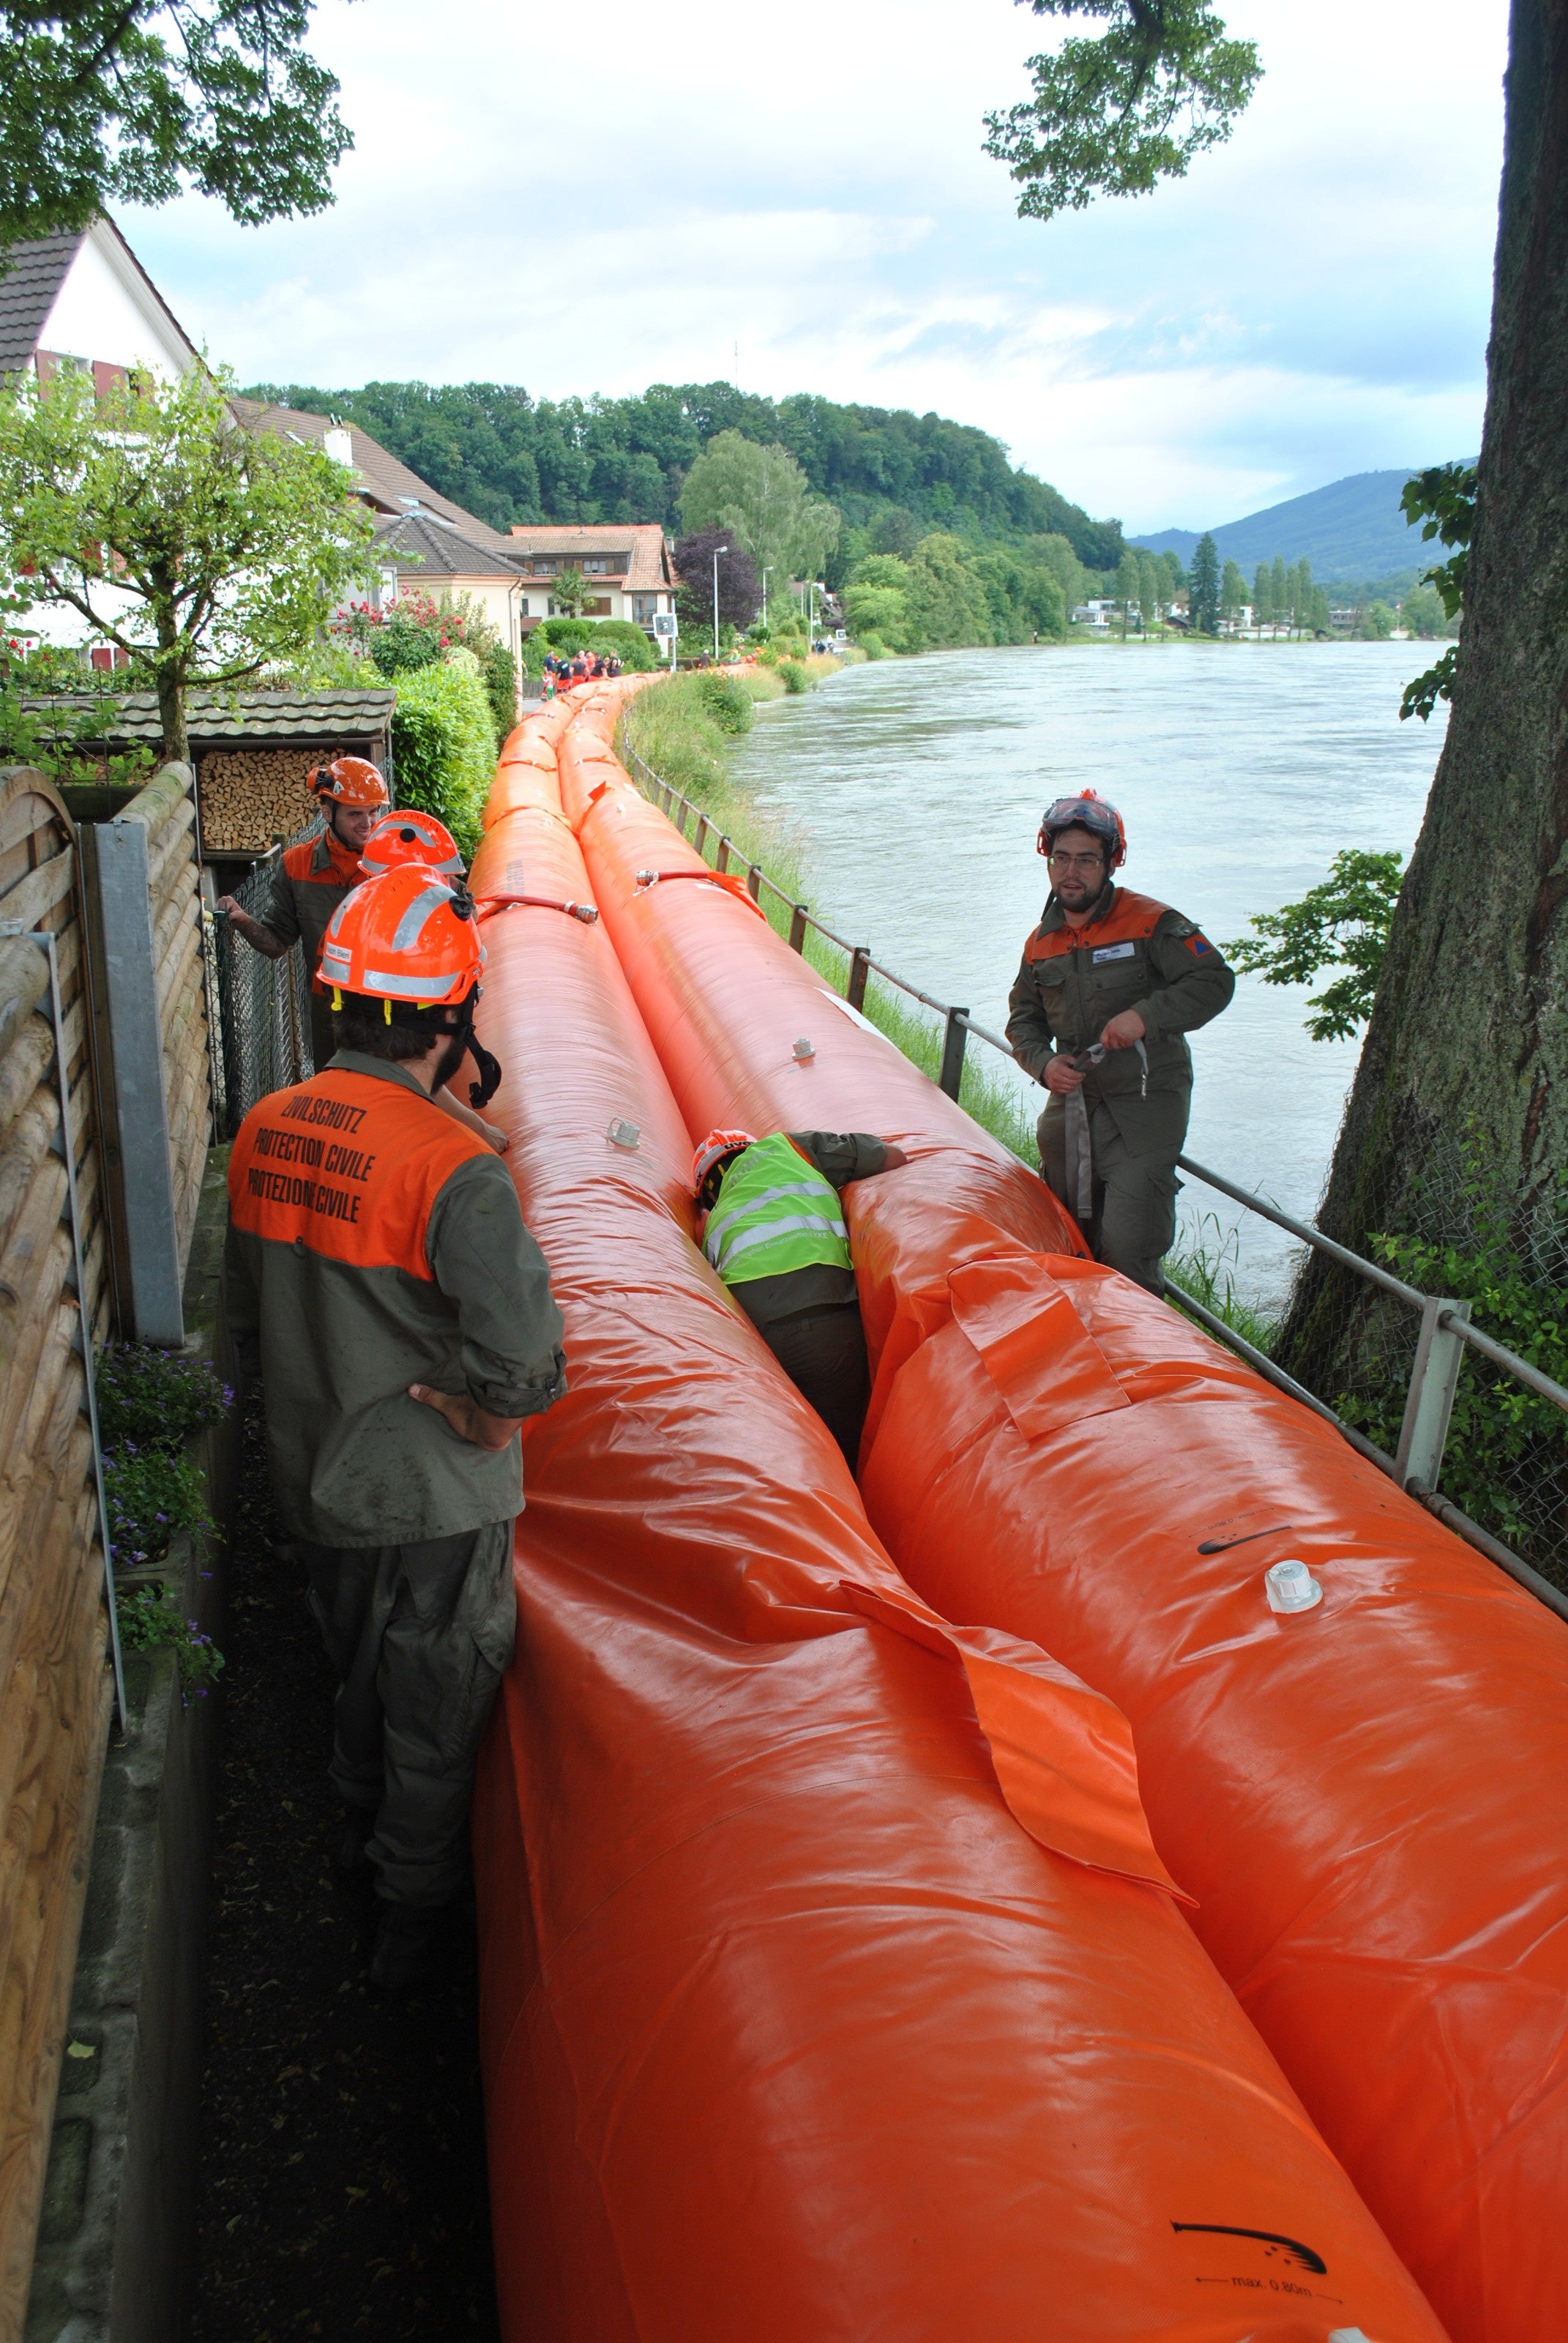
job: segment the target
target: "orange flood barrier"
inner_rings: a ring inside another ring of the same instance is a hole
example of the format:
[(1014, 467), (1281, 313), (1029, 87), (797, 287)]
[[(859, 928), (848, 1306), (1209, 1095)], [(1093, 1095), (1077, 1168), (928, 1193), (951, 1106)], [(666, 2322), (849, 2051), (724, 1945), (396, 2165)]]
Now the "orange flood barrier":
[[(849, 1222), (876, 1378), (860, 1478), (870, 1518), (914, 1589), (945, 1614), (1028, 1636), (1116, 1701), (1131, 1723), (1155, 1845), (1198, 1904), (1192, 1924), (1454, 2336), (1464, 2343), (1536, 2343), (1568, 2331), (1568, 1813), (1555, 1788), (1568, 1762), (1568, 1630), (1302, 1410), (1151, 1295), (1067, 1251), (1063, 1217), (1044, 1190), (842, 1005), (782, 941), (716, 885), (636, 884), (638, 870), (696, 870), (698, 858), (623, 779), (589, 797), (578, 739), (592, 714), (563, 739), (560, 775), (602, 913), (689, 1127), (871, 1129), (894, 1138), (916, 1161), (849, 1192)], [(1265, 1602), (1264, 1569), (1288, 1555), (1305, 1559), (1324, 1592), (1316, 1610), (1277, 1618)]]
[[(838, 1452), (700, 1259), (685, 1225), (690, 1143), (604, 931), (542, 908), (497, 908), (487, 918), (483, 1035), (508, 1069), (493, 1109), (513, 1134), (509, 1161), (566, 1316), (569, 1393), (528, 1430), (516, 1564), (520, 1635), (476, 1791), (484, 2066), (503, 2329), (521, 2343), (1314, 2343), (1359, 2331), (1377, 2343), (1441, 2343), (1441, 2331), (1167, 1895), (1045, 1850), (1009, 1812), (996, 1774), (1097, 1828), (1121, 1782), (1122, 1720), (1042, 1659), (1000, 1635), (970, 1635), (963, 1665), (1017, 1682), (1016, 1747), (988, 1748), (945, 1624), (915, 1604), (872, 1534)], [(565, 824), (542, 805), (498, 820), (475, 861), (476, 894), (581, 900), (586, 874)], [(1029, 1770), (1039, 1703), (1101, 1712), (1100, 1727), (1062, 1743), (1060, 1789)]]

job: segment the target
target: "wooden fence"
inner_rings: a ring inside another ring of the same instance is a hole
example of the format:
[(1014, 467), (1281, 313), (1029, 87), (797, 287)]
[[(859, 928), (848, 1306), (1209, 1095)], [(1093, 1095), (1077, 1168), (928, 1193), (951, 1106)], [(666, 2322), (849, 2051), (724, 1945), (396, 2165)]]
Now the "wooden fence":
[[(170, 766), (114, 821), (77, 832), (53, 788), (31, 769), (0, 769), (0, 2343), (21, 2334), (112, 1700), (98, 1492), (84, 1358), (84, 1314), (95, 1345), (114, 1335), (179, 1342), (178, 1288), (195, 1223), (210, 1116), (206, 1019), (189, 771)], [(62, 1115), (62, 1060), (75, 1187), (74, 1231)], [(55, 936), (55, 1002), (49, 950), (30, 939), (41, 930)]]

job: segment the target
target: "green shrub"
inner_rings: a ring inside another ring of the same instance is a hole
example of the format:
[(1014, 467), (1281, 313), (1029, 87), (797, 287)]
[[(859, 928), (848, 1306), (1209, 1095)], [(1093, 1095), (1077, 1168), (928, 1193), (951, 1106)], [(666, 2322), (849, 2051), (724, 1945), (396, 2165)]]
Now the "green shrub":
[(558, 656), (564, 655), (569, 657), (590, 647), (596, 631), (595, 622), (588, 619), (566, 617), (552, 617), (542, 621), (530, 636), (530, 642), (538, 642)]
[(176, 1449), (188, 1435), (220, 1423), (235, 1396), (207, 1363), (139, 1344), (107, 1345), (99, 1354), (95, 1373), (100, 1435), (106, 1448), (125, 1442)]
[(639, 755), (664, 780), (692, 799), (708, 799), (724, 787), (729, 736), (714, 719), (702, 686), (728, 679), (687, 672), (644, 689), (630, 701), (621, 720), (620, 733), (626, 752)]
[(494, 721), (476, 656), (458, 649), (440, 663), (396, 679), (397, 699), (391, 722), (398, 802), (433, 813), (449, 828), (466, 860), (475, 851), (480, 836), (480, 812), (494, 776), (498, 749)]
[(177, 1531), (210, 1528), (205, 1506), (205, 1479), (191, 1460), (159, 1447), (141, 1447), (128, 1440), (104, 1454), (105, 1490), (113, 1556), (116, 1568), (139, 1567), (162, 1557)]
[(753, 701), (740, 679), (715, 669), (699, 670), (690, 678), (699, 702), (722, 733), (732, 737), (749, 730), (753, 720)]
[(778, 671), (789, 693), (800, 694), (814, 688), (816, 679), (802, 661), (791, 659), (780, 659)]
[(504, 740), (518, 722), (517, 703), (517, 663), (507, 646), (498, 640), (480, 655), (481, 670), (498, 740)]
[(176, 1595), (166, 1588), (147, 1586), (120, 1594), (116, 1600), (116, 1619), (122, 1648), (136, 1650), (172, 1648), (176, 1652), (182, 1694), (187, 1706), (192, 1698), (205, 1698), (226, 1664), (224, 1657), (196, 1621), (183, 1616)]
[(868, 660), (878, 660), (890, 656), (888, 647), (879, 633), (868, 630), (858, 638), (858, 647)]

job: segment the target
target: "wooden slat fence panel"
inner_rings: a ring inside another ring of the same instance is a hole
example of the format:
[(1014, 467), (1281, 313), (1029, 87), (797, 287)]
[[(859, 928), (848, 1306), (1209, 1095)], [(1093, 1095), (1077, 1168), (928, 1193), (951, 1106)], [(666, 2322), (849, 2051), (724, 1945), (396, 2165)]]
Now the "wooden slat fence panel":
[[(53, 1031), (47, 1019), (47, 959), (36, 945), (0, 935), (0, 2343), (13, 2343), (22, 2329), (110, 1708), (101, 1548), (69, 1227)], [(15, 921), (47, 928), (56, 939), (89, 1318), (98, 1334), (108, 1331), (107, 1237), (86, 999), (76, 835), (55, 792), (37, 772), (0, 769), (0, 930)]]

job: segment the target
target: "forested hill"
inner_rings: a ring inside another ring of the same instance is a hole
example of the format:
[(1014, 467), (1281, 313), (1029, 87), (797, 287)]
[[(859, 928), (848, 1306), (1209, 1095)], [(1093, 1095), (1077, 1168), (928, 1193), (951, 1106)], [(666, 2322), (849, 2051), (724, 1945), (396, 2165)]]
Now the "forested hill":
[[(1429, 565), (1434, 557), (1407, 524), (1400, 505), (1401, 493), (1415, 465), (1352, 476), (1211, 530), (1221, 558), (1231, 558), (1250, 575), (1256, 563), (1281, 556), (1288, 564), (1309, 558), (1314, 577), (1325, 583), (1346, 583), (1412, 573)], [(1186, 568), (1199, 541), (1197, 532), (1174, 528), (1134, 540), (1141, 548), (1158, 553), (1170, 549)]]
[(814, 489), (839, 506), (846, 528), (829, 578), (868, 551), (904, 554), (933, 528), (987, 542), (1063, 534), (1088, 568), (1114, 569), (1123, 548), (1120, 523), (1095, 521), (1048, 484), (1010, 464), (1003, 444), (981, 430), (931, 415), (839, 404), (803, 394), (778, 401), (741, 393), (728, 384), (656, 386), (632, 397), (536, 400), (517, 386), (375, 382), (357, 390), (273, 384), (251, 386), (246, 394), (359, 425), (441, 493), (503, 530), (515, 522), (658, 521), (677, 531), (680, 487), (689, 466), (711, 437), (729, 428), (762, 444), (780, 443), (797, 458)]

